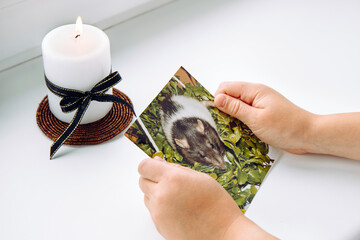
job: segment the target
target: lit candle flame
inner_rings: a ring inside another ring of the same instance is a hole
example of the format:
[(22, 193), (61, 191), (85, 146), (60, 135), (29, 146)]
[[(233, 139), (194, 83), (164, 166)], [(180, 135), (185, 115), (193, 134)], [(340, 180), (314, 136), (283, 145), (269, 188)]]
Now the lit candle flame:
[(80, 16), (79, 15), (76, 21), (75, 30), (76, 35), (75, 38), (81, 37), (79, 36), (81, 35), (83, 31), (82, 20)]

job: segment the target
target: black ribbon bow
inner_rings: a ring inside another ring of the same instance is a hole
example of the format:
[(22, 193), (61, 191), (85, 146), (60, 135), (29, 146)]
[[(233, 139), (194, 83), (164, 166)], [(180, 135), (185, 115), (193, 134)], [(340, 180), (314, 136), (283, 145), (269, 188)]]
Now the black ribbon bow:
[(104, 93), (116, 84), (122, 80), (121, 76), (117, 71), (110, 74), (99, 82), (89, 91), (82, 91), (64, 88), (56, 85), (49, 81), (49, 79), (45, 76), (46, 85), (51, 92), (58, 96), (62, 98), (60, 105), (63, 113), (67, 113), (72, 111), (77, 110), (72, 120), (66, 129), (56, 140), (51, 147), (50, 152), (50, 160), (57, 151), (64, 143), (70, 136), (75, 130), (80, 123), (91, 101), (95, 100), (101, 102), (114, 102), (122, 104), (127, 107), (135, 114), (133, 107), (127, 102), (123, 99), (119, 97), (112, 95), (106, 94)]

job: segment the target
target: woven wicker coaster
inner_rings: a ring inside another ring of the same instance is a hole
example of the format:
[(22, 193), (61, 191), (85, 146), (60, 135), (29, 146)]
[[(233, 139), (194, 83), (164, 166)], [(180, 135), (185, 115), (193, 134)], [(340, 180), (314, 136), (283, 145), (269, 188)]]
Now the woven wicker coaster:
[[(92, 145), (101, 143), (111, 139), (120, 133), (130, 124), (133, 117), (133, 114), (129, 108), (119, 103), (113, 103), (113, 106), (109, 113), (103, 118), (95, 122), (87, 124), (80, 124), (64, 144), (71, 145)], [(47, 96), (41, 101), (37, 110), (36, 117), (37, 123), (44, 134), (54, 141), (64, 132), (68, 124), (57, 119), (50, 111)], [(113, 87), (113, 95), (120, 97), (128, 102), (132, 106), (131, 100), (123, 93)]]

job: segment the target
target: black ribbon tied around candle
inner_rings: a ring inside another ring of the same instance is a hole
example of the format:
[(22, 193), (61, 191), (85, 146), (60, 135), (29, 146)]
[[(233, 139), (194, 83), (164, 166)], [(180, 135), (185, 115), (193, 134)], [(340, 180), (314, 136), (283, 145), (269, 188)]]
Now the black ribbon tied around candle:
[(70, 136), (75, 130), (80, 123), (91, 101), (95, 100), (101, 102), (114, 102), (122, 104), (127, 107), (135, 114), (133, 107), (129, 103), (123, 99), (119, 97), (104, 93), (123, 79), (117, 71), (110, 74), (99, 82), (89, 91), (82, 91), (64, 88), (56, 85), (49, 81), (49, 79), (45, 76), (46, 85), (50, 91), (61, 98), (60, 105), (62, 112), (67, 113), (72, 111), (77, 110), (72, 120), (66, 129), (56, 140), (51, 147), (50, 152), (50, 160), (57, 151), (64, 143)]

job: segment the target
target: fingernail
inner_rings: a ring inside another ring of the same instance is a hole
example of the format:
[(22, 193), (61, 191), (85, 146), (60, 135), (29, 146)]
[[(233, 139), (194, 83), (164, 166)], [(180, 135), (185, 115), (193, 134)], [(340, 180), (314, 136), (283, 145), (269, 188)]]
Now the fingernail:
[(216, 96), (215, 101), (215, 103), (218, 107), (223, 108), (226, 104), (227, 99), (225, 95), (221, 94), (221, 95)]

